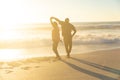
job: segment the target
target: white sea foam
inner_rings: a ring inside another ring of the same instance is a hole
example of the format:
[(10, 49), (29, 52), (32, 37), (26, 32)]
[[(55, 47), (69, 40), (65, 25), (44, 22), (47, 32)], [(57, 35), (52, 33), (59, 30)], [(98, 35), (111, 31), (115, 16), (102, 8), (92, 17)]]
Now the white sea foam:
[[(74, 23), (75, 26), (77, 30), (77, 32), (73, 38), (73, 47), (72, 51), (75, 53), (79, 53), (92, 51), (97, 50), (105, 49), (116, 48), (120, 47), (120, 23), (81, 23)], [(46, 24), (46, 25), (30, 25), (33, 27), (28, 27), (24, 29), (24, 27), (21, 28), (23, 29), (18, 29), (18, 31), (17, 32), (22, 35), (21, 36), (17, 36), (17, 40), (15, 37), (12, 41), (12, 38), (11, 41), (4, 40), (0, 38), (0, 47), (1, 49), (6, 48), (16, 49), (21, 49), (21, 48), (25, 50), (25, 54), (27, 53), (32, 55), (36, 55), (40, 54), (40, 50), (41, 51), (45, 54), (44, 55), (53, 55), (50, 53), (54, 52), (52, 50), (52, 41), (51, 34), (52, 26), (50, 24)], [(64, 53), (66, 53), (64, 48), (64, 44), (63, 42), (59, 44), (59, 48), (58, 49), (61, 54)], [(42, 28), (47, 25), (48, 27)], [(2, 33), (0, 36), (3, 36)], [(61, 38), (62, 40), (62, 35)], [(43, 54), (41, 54), (42, 55), (43, 57)]]

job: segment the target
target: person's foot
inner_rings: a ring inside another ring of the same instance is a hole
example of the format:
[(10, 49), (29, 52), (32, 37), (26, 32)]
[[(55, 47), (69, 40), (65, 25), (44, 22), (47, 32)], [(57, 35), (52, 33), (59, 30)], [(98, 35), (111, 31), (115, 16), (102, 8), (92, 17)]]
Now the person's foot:
[(67, 55), (67, 58), (70, 58), (70, 55)]
[(56, 59), (59, 60), (62, 58), (59, 56), (57, 56)]

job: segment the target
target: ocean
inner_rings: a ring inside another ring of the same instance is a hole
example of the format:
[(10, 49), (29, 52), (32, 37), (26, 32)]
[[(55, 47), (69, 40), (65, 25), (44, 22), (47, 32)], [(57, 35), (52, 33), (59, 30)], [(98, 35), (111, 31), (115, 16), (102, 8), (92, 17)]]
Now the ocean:
[[(43, 23), (39, 24), (29, 24), (19, 25), (19, 27), (17, 28), (13, 28), (3, 29), (5, 28), (0, 29), (0, 55), (2, 55), (0, 58), (2, 59), (4, 53), (4, 56), (8, 56), (13, 55), (11, 58), (14, 56), (15, 56), (17, 58), (39, 57), (54, 56), (56, 56), (55, 55), (52, 50), (52, 41), (51, 34), (52, 28), (51, 24), (47, 23)], [(112, 49), (119, 48), (120, 46), (120, 22), (75, 22), (73, 23), (72, 23), (75, 27), (77, 31), (77, 32), (73, 38), (73, 46), (71, 54), (83, 54), (89, 52), (100, 50)], [(60, 55), (66, 55), (66, 54), (63, 41), (61, 35), (61, 42), (59, 43), (58, 50)], [(17, 57), (15, 55), (17, 54), (19, 56)], [(60, 32), (61, 34), (61, 29)]]

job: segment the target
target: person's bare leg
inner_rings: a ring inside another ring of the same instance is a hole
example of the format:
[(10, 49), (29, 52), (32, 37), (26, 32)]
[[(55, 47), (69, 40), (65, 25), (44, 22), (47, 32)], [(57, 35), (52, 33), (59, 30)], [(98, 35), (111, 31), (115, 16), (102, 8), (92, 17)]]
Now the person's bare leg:
[(56, 55), (57, 58), (61, 58), (60, 57), (58, 53), (57, 46), (58, 48), (58, 43), (53, 43), (53, 50)]
[(71, 38), (67, 38), (66, 42), (67, 44), (66, 48), (67, 46), (67, 57), (70, 58), (70, 55), (72, 47), (72, 39)]
[(72, 49), (72, 39), (70, 39), (69, 42), (69, 49), (68, 54), (69, 52), (69, 56), (70, 58), (70, 54)]
[(67, 57), (69, 57), (69, 49), (68, 40), (64, 39), (64, 43), (66, 52), (67, 53)]

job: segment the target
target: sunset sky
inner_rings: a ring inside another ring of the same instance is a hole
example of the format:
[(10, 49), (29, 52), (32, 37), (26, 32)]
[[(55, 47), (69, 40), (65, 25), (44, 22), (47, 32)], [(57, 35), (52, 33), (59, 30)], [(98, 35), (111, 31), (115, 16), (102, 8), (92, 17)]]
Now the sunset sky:
[(120, 21), (120, 0), (0, 0), (0, 24), (15, 24), (20, 23), (43, 22), (49, 22), (49, 18), (52, 16), (58, 17), (59, 18), (63, 20), (64, 18), (69, 17), (71, 20), (72, 21), (86, 22), (97, 21)]

